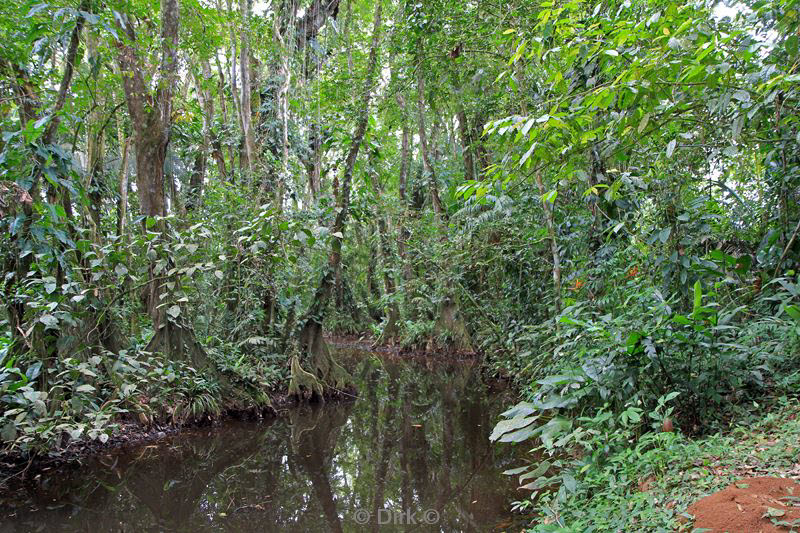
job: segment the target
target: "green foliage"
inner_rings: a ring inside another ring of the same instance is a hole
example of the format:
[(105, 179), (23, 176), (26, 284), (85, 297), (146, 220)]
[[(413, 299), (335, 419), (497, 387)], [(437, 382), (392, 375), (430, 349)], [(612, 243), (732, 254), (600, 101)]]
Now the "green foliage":
[[(644, 529), (651, 530), (674, 530), (687, 520), (686, 508), (699, 497), (719, 489), (741, 477), (742, 464), (762, 475), (784, 475), (794, 464), (792, 443), (800, 430), (794, 415), (797, 409), (796, 401), (780, 398), (774, 412), (753, 423), (749, 422), (733, 428), (730, 435), (715, 434), (699, 440), (692, 440), (679, 433), (657, 431), (672, 408), (666, 406), (680, 401), (680, 397), (669, 399), (665, 396), (651, 413), (631, 405), (617, 415), (602, 407), (591, 416), (580, 418), (580, 425), (561, 434), (559, 439), (541, 451), (550, 458), (532, 466), (509, 470), (506, 474), (519, 476), (521, 485), (532, 491), (529, 498), (515, 503), (520, 508), (536, 514), (528, 531), (543, 532), (603, 531)], [(638, 434), (636, 416), (646, 420), (654, 430), (642, 435)]]
[[(540, 493), (528, 506), (553, 506), (585, 526), (588, 520), (575, 505), (595, 494), (620, 507), (625, 493), (639, 522), (672, 528), (672, 518), (647, 510), (648, 498), (630, 490), (639, 469), (663, 474), (669, 454), (692, 446), (684, 437), (657, 432), (667, 417), (685, 434), (704, 434), (725, 426), (770, 394), (796, 391), (800, 378), (800, 288), (800, 188), (797, 0), (753, 2), (724, 10), (720, 4), (634, 1), (599, 4), (575, 0), (506, 3), (388, 2), (382, 7), (392, 29), (376, 42), (378, 84), (367, 80), (372, 2), (331, 3), (310, 22), (292, 2), (250, 12), (182, 0), (174, 53), (184, 79), (163, 86), (171, 43), (158, 21), (170, 2), (8, 4), (0, 7), (0, 275), (5, 315), (0, 323), (0, 430), (7, 450), (46, 451), (83, 436), (105, 440), (121, 420), (177, 422), (213, 417), (229, 409), (264, 409), (273, 391), (319, 387), (306, 353), (291, 357), (306, 326), (321, 324), (327, 333), (365, 334), (412, 349), (475, 348), (493, 373), (513, 382), (527, 401), (508, 412), (492, 436), (500, 442), (536, 442), (549, 457), (547, 466), (524, 467), (523, 482)], [(139, 150), (164, 131), (163, 162), (150, 184)], [(138, 76), (147, 93), (144, 107), (169, 113), (142, 126), (130, 88)], [(361, 146), (347, 182), (342, 171), (353, 146)], [(139, 68), (122, 69), (123, 50), (137, 56)], [(612, 512), (604, 527), (631, 529)], [(143, 211), (154, 197), (164, 203), (163, 212)], [(364, 116), (364, 88), (375, 96)], [(77, 43), (73, 65), (65, 64), (72, 42)], [(363, 138), (353, 135), (353, 123), (365, 124)]]

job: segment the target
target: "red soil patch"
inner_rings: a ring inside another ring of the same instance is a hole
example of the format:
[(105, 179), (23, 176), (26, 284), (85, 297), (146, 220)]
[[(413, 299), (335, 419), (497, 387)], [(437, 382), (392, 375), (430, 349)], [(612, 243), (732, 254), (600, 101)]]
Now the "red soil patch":
[(785, 532), (790, 530), (789, 525), (779, 525), (775, 522), (796, 524), (795, 529), (800, 528), (800, 485), (795, 480), (772, 477), (744, 478), (722, 490), (699, 500), (689, 507), (688, 513), (695, 516), (694, 529), (707, 528), (709, 533), (762, 533)]

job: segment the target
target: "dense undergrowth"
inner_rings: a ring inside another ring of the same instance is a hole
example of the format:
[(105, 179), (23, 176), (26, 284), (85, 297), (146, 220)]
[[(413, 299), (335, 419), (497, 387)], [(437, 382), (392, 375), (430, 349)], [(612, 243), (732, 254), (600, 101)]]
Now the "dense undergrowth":
[[(533, 513), (531, 531), (542, 532), (615, 531), (643, 530), (650, 531), (691, 531), (691, 517), (685, 509), (700, 497), (724, 487), (737, 479), (760, 476), (799, 477), (797, 439), (800, 432), (797, 398), (782, 396), (768, 399), (765, 405), (751, 405), (748, 413), (739, 417), (735, 425), (702, 438), (691, 438), (679, 432), (650, 431), (642, 435), (637, 430), (637, 423), (624, 413), (617, 415), (601, 410), (594, 416), (580, 420), (587, 433), (571, 451), (572, 457), (548, 460), (539, 489), (533, 497), (516, 503), (520, 508)], [(658, 423), (665, 411), (657, 409), (642, 416)], [(522, 483), (537, 483), (535, 477), (523, 473)]]
[(492, 439), (538, 450), (516, 474), (531, 493), (519, 506), (555, 527), (609, 529), (635, 529), (620, 502), (628, 496), (642, 528), (673, 527), (673, 514), (647, 509), (647, 497), (634, 490), (645, 474), (661, 485), (704, 443), (724, 449), (737, 425), (759, 418), (764, 405), (789, 409), (800, 388), (800, 16), (798, 0), (676, 3), (663, 1), (423, 2), (350, 0), (212, 5), (195, 0), (113, 2), (6, 2), (0, 6), (0, 282), (4, 314), (0, 322), (0, 451), (41, 455), (82, 437), (105, 441), (122, 420), (180, 423), (233, 410), (266, 409), (274, 392), (315, 400), (347, 387), (348, 377), (324, 342), (323, 332), (365, 335), (402, 349), (481, 354), (490, 373), (513, 382), (523, 399), (496, 426)]
[[(751, 305), (719, 305), (722, 290), (703, 292), (699, 282), (694, 288), (694, 306), (689, 314), (678, 313), (655, 290), (625, 291), (626, 301), (609, 314), (591, 305), (573, 305), (564, 310), (556, 327), (559, 340), (552, 348), (553, 359), (544, 367), (523, 370), (533, 382), (524, 388), (527, 399), (506, 412), (492, 433), (492, 440), (530, 447), (536, 460), (510, 472), (531, 495), (517, 506), (535, 514), (534, 531), (607, 531), (643, 527), (648, 530), (672, 530), (692, 498), (733, 478), (731, 472), (707, 485), (682, 476), (690, 463), (700, 467), (704, 458), (748, 451), (747, 444), (732, 445), (736, 438), (760, 439), (761, 427), (784, 422), (791, 431), (778, 435), (779, 448), (790, 467), (797, 462), (798, 450), (793, 435), (797, 434), (796, 403), (800, 390), (800, 321), (796, 315), (797, 277), (777, 279), (751, 299)], [(644, 483), (660, 485), (660, 497), (639, 487)], [(769, 471), (780, 472), (779, 464), (769, 464)], [(548, 344), (533, 337), (537, 347)]]
[(239, 353), (232, 347), (210, 350), (208, 359), (213, 368), (200, 371), (184, 363), (167, 361), (163, 356), (123, 350), (119, 354), (88, 357), (85, 361), (75, 357), (63, 358), (43, 372), (41, 365), (20, 363), (9, 353), (7, 344), (0, 349), (4, 367), (0, 373), (3, 416), (0, 436), (4, 442), (3, 453), (34, 455), (59, 451), (67, 445), (88, 438), (105, 444), (122, 422), (134, 422), (146, 427), (153, 425), (178, 425), (212, 419), (228, 412), (249, 411), (259, 414), (272, 409), (271, 396), (284, 393), (281, 384), (286, 377), (279, 363), (263, 359), (254, 362), (252, 356)]
[[(796, 79), (798, 37), (789, 29), (797, 18), (797, 2), (756, 2), (727, 19), (710, 3), (682, 7), (654, 4), (620, 5), (615, 12), (598, 7), (591, 14), (569, 5), (545, 6), (533, 31), (523, 18), (506, 30), (510, 47), (509, 86), (520, 99), (519, 111), (488, 123), (483, 133), (504, 156), (487, 170), (485, 178), (449, 188), (448, 239), (433, 238), (438, 217), (415, 212), (398, 222), (398, 233), (409, 232), (403, 264), (383, 267), (401, 280), (399, 296), (375, 291), (380, 273), (369, 245), (349, 246), (347, 282), (362, 291), (353, 298), (355, 311), (337, 319), (351, 330), (370, 328), (378, 338), (386, 335), (390, 305), (399, 301), (399, 318), (392, 333), (401, 346), (451, 348), (461, 341), (442, 325), (443, 305), (455, 303), (487, 365), (498, 375), (512, 379), (525, 400), (506, 412), (491, 439), (533, 449), (531, 462), (511, 472), (531, 495), (517, 505), (534, 516), (534, 531), (670, 530), (692, 497), (713, 486), (689, 480), (683, 488), (670, 483), (708, 446), (721, 457), (745, 427), (768, 428), (800, 394), (800, 313), (796, 211), (798, 188), (797, 85), (777, 89), (778, 80)], [(652, 493), (638, 489), (643, 481), (665, 487), (661, 502), (678, 501), (667, 509), (655, 505)], [(782, 460), (797, 460), (797, 445), (786, 437)], [(453, 173), (460, 161), (445, 158), (436, 170)], [(767, 107), (779, 115), (756, 117)], [(796, 435), (796, 423), (786, 423), (790, 435)], [(624, 54), (626, 63), (608, 61)]]

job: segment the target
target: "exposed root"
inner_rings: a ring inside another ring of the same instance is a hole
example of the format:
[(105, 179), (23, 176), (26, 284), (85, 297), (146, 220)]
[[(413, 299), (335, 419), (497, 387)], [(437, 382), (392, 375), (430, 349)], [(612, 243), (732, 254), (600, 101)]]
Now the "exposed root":
[(398, 312), (396, 306), (390, 306), (387, 317), (387, 321), (383, 329), (381, 334), (375, 342), (376, 345), (383, 344), (394, 345), (399, 335), (398, 318)]
[(441, 305), (438, 319), (435, 328), (435, 334), (441, 337), (448, 336), (452, 343), (452, 347), (455, 351), (469, 353), (474, 352), (474, 349), (471, 338), (460, 312), (458, 303), (448, 298)]
[(347, 371), (335, 361), (322, 334), (322, 325), (313, 320), (308, 320), (300, 336), (300, 346), (304, 347), (309, 356), (310, 363), (313, 376), (319, 381), (326, 392), (335, 394), (350, 387), (352, 383), (351, 377)]
[(296, 350), (291, 359), (291, 377), (288, 392), (290, 396), (307, 400), (314, 398), (315, 396), (320, 399), (324, 398), (322, 384), (315, 375), (303, 369), (300, 364), (298, 352), (297, 354)]
[(160, 352), (172, 360), (185, 361), (197, 370), (214, 367), (210, 363), (208, 356), (203, 348), (197, 340), (191, 327), (174, 320), (165, 320), (152, 337), (145, 350), (152, 353)]

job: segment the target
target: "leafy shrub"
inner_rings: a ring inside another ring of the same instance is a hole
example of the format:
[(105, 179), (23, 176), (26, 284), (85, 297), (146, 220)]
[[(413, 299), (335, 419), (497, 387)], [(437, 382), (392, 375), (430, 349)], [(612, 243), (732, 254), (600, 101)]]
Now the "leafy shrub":
[[(676, 445), (687, 442), (681, 434), (672, 432), (674, 417), (687, 433), (708, 432), (740, 410), (753, 405), (767, 394), (796, 394), (799, 374), (796, 369), (800, 350), (800, 315), (796, 306), (800, 292), (795, 281), (781, 277), (770, 284), (752, 305), (722, 308), (715, 300), (720, 296), (717, 289), (705, 292), (700, 281), (694, 284), (691, 310), (682, 314), (654, 288), (640, 287), (610, 314), (590, 302), (574, 303), (562, 313), (551, 357), (537, 356), (538, 372), (550, 374), (533, 382), (528, 391), (528, 400), (505, 412), (490, 438), (495, 441), (517, 443), (533, 439), (537, 458), (543, 454), (550, 459), (507, 472), (520, 476), (520, 483), (532, 493), (530, 498), (517, 504), (520, 508), (535, 507), (542, 513), (549, 513), (554, 523), (539, 526), (535, 531), (626, 530), (638, 521), (665, 528), (676, 527), (673, 518), (653, 510), (647, 496), (634, 488), (644, 477), (661, 475)], [(600, 494), (605, 504), (618, 505), (626, 512), (603, 513), (592, 507), (593, 514), (574, 502), (590, 500)], [(547, 334), (545, 330), (531, 329), (531, 340)]]
[[(655, 410), (648, 412), (632, 403), (616, 414), (606, 404), (590, 416), (579, 417), (574, 420), (554, 418), (532, 431), (540, 436), (541, 444), (533, 452), (548, 458), (536, 464), (507, 471), (508, 475), (518, 475), (523, 489), (532, 491), (527, 499), (514, 504), (519, 509), (536, 508), (545, 520), (532, 531), (606, 531), (629, 530), (640, 522), (652, 527), (675, 528), (674, 518), (655, 510), (649, 495), (635, 489), (641, 480), (664, 472), (678, 445), (686, 439), (677, 433), (659, 431), (663, 421), (671, 415), (673, 408), (666, 406), (678, 396), (674, 393), (658, 400)], [(519, 432), (504, 433), (506, 426), (522, 423), (519, 419), (515, 424), (498, 425), (491, 437), (504, 441), (520, 438)], [(514, 415), (508, 422), (526, 416), (532, 406), (521, 404), (505, 414)], [(657, 430), (639, 434), (642, 424)], [(587, 500), (596, 502), (595, 506), (586, 505)]]
[[(211, 351), (218, 370), (205, 369), (201, 372), (183, 363), (168, 361), (158, 355), (123, 350), (118, 354), (91, 357), (86, 362), (73, 357), (57, 361), (45, 372), (40, 362), (21, 367), (7, 352), (0, 352), (0, 435), (6, 452), (36, 453), (55, 450), (71, 441), (87, 438), (106, 442), (122, 419), (134, 416), (141, 422), (178, 422), (218, 415), (223, 409), (261, 407), (269, 404), (268, 392), (285, 378), (279, 370), (277, 357), (255, 359), (250, 355), (220, 357), (221, 350)], [(225, 388), (215, 377), (215, 371), (225, 376), (229, 382)]]
[(714, 292), (705, 294), (698, 281), (694, 288), (694, 304), (690, 313), (678, 313), (654, 288), (644, 288), (630, 296), (613, 315), (584, 302), (574, 304), (562, 313), (558, 332), (559, 342), (554, 348), (552, 358), (538, 358), (538, 365), (544, 359), (548, 365), (543, 371), (556, 372), (537, 380), (529, 392), (533, 405), (540, 410), (559, 410), (577, 414), (607, 403), (615, 413), (632, 401), (639, 402), (646, 409), (653, 408), (659, 398), (673, 392), (682, 394), (678, 414), (690, 431), (701, 431), (730, 412), (730, 406), (757, 397), (776, 376), (796, 361), (799, 346), (796, 321), (772, 316), (764, 316), (744, 322), (746, 308), (721, 309), (712, 299)]

